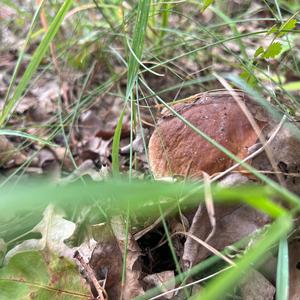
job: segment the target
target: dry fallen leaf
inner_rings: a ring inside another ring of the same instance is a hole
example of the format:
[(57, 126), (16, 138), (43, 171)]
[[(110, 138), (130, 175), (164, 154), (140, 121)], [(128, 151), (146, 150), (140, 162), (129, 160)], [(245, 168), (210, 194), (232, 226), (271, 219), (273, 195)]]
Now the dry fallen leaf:
[(274, 286), (260, 273), (256, 270), (252, 269), (243, 281), (241, 285), (240, 284), (240, 289), (241, 295), (243, 300), (273, 300), (276, 290)]
[(117, 240), (121, 251), (124, 256), (125, 251), (126, 239), (128, 244), (127, 247), (125, 285), (122, 289), (122, 294), (123, 300), (128, 300), (132, 299), (137, 296), (143, 294), (144, 292), (141, 282), (141, 272), (142, 272), (140, 256), (141, 255), (141, 251), (134, 237), (131, 233), (126, 233), (126, 227), (125, 220), (118, 216), (112, 217), (111, 223), (112, 229)]
[[(107, 292), (109, 299), (119, 299), (121, 294), (121, 285), (122, 263), (122, 253), (119, 247), (118, 242), (113, 233), (110, 226), (107, 224), (103, 224), (101, 228), (98, 226), (97, 240), (99, 241), (92, 254), (89, 263), (90, 267), (94, 270), (97, 279), (105, 282), (104, 288)], [(96, 291), (92, 289), (94, 295), (98, 295)]]
[(5, 136), (1, 135), (0, 136), (0, 166), (11, 167), (15, 165), (19, 165), (25, 162), (26, 160), (26, 156), (22, 154), (21, 150), (17, 150), (14, 146)]
[(300, 294), (300, 243), (298, 239), (294, 239), (289, 245), (289, 268), (290, 272), (289, 277), (289, 285), (290, 289), (289, 290), (289, 300), (299, 300)]
[[(174, 271), (164, 271), (162, 272), (148, 275), (143, 278), (143, 282), (145, 283), (145, 290), (152, 289), (150, 288), (158, 287), (161, 289), (162, 293), (175, 288), (175, 282)], [(159, 299), (173, 299), (174, 295), (174, 292), (169, 292), (171, 293), (168, 293)]]
[[(300, 149), (300, 141), (297, 132), (293, 131), (291, 127), (295, 125), (290, 123), (282, 128), (280, 130), (273, 140), (269, 146), (272, 153), (275, 164), (277, 165), (279, 169), (284, 175), (284, 182), (287, 188), (295, 193), (300, 194), (300, 155), (299, 157)], [(268, 171), (272, 171), (272, 168), (265, 154), (266, 153), (262, 153), (253, 159), (253, 166), (260, 170)]]
[[(269, 218), (261, 213), (250, 207), (242, 204), (242, 205), (227, 206), (225, 205), (216, 205), (215, 210), (216, 226), (214, 234), (209, 241), (209, 245), (218, 250), (222, 250), (225, 247), (232, 244), (256, 231), (268, 222)], [(184, 253), (182, 257), (183, 263), (185, 267), (193, 266), (212, 253), (204, 247), (190, 238), (187, 238), (184, 247)], [(202, 240), (205, 240), (211, 231), (211, 227), (207, 213), (207, 211), (203, 208), (193, 221), (190, 231), (191, 233)]]

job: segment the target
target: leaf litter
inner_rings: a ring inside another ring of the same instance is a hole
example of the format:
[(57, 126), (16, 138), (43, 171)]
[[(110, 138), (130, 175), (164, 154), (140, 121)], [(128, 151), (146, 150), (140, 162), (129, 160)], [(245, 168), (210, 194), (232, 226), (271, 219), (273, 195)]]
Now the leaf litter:
[[(69, 245), (68, 239), (76, 238), (81, 225), (85, 226), (89, 219), (81, 215), (76, 221), (51, 207), (47, 207), (40, 222), (31, 228), (30, 233), (38, 233), (40, 238), (22, 238), (11, 250), (3, 240), (4, 261), (5, 265), (0, 271), (0, 280), (9, 279), (13, 288), (20, 289), (16, 296), (51, 297), (51, 292), (58, 294), (70, 293), (71, 297), (89, 299), (88, 284), (91, 288), (93, 297), (99, 297), (99, 291), (91, 279), (96, 279), (110, 299), (132, 299), (143, 294), (146, 290), (156, 287), (161, 287), (161, 294), (169, 290), (175, 290), (164, 295), (159, 299), (185, 299), (185, 294), (177, 292), (174, 278), (177, 273), (165, 232), (161, 224), (161, 219), (156, 223), (152, 220), (138, 220), (138, 216), (132, 216), (129, 232), (126, 232), (126, 220), (121, 216), (115, 216), (101, 223), (98, 217), (86, 227), (95, 232), (81, 240), (77, 246)], [(65, 129), (54, 136), (54, 140), (60, 147), (45, 147), (35, 143), (25, 144), (24, 139), (0, 136), (0, 152), (1, 174), (5, 179), (10, 178), (11, 171), (28, 162), (24, 172), (30, 174), (34, 169), (37, 175), (50, 176), (61, 185), (90, 177), (95, 181), (105, 180), (111, 173), (111, 161), (112, 141), (122, 103), (119, 90), (125, 88), (120, 79), (120, 85), (112, 92), (108, 89), (105, 93), (96, 95), (92, 105), (88, 104), (79, 109), (70, 129), (68, 121), (60, 125)], [(209, 212), (202, 203), (198, 208), (176, 214), (165, 214), (176, 256), (183, 270), (187, 270), (212, 255), (210, 250), (197, 242), (192, 236), (204, 241), (212, 234), (207, 243), (217, 251), (221, 251), (225, 248), (244, 238), (253, 235), (271, 221), (269, 217), (244, 204), (234, 205), (226, 205), (215, 203), (214, 208), (215, 224), (212, 224)], [(56, 128), (59, 118), (68, 120), (77, 101), (87, 100), (79, 98), (83, 73), (77, 70), (72, 74), (68, 74), (68, 84), (63, 84), (56, 75), (48, 71), (38, 77), (16, 108), (15, 112), (8, 125), (25, 130), (46, 139), (51, 135), (51, 128)], [(300, 178), (299, 141), (284, 127), (271, 143), (271, 147), (275, 162), (284, 176), (285, 182), (289, 189), (299, 194)], [(121, 136), (120, 158), (121, 168), (124, 173), (128, 172), (130, 150), (133, 151), (136, 161), (137, 176), (145, 177), (149, 176), (149, 167), (143, 140), (147, 143), (153, 128), (137, 129), (134, 133), (133, 143), (130, 145), (130, 115), (125, 114)], [(240, 294), (243, 299), (274, 299), (275, 282), (259, 270), (253, 269), (240, 286)], [(4, 98), (16, 57), (13, 53), (4, 53), (1, 47), (0, 80), (0, 95)], [(291, 299), (297, 299), (298, 292), (297, 287), (299, 263), (297, 256), (298, 246), (295, 239), (291, 245), (291, 277)], [(176, 77), (169, 73), (169, 78), (158, 79), (147, 72), (145, 76), (150, 85), (160, 90), (177, 84)], [(253, 158), (251, 163), (259, 170), (270, 172), (270, 176), (276, 178), (271, 165), (264, 153)], [(237, 178), (233, 172), (219, 183), (225, 185), (241, 185), (254, 180), (245, 176)], [(199, 88), (186, 88), (179, 91), (180, 98), (175, 90), (163, 95), (169, 99), (182, 98), (199, 92)], [(225, 69), (221, 56), (229, 57), (224, 49), (214, 48), (212, 53), (217, 57), (214, 66), (216, 70)], [(180, 59), (181, 64), (186, 66), (186, 74), (197, 73), (199, 68), (192, 60)], [(271, 58), (282, 51), (280, 42), (271, 45), (264, 54), (265, 58)], [(101, 62), (103, 74), (95, 74), (90, 84), (95, 86), (105, 80), (105, 63)], [(16, 45), (18, 40), (12, 31), (8, 30), (4, 34), (8, 45)], [(182, 165), (186, 172), (171, 174), (178, 178), (188, 176), (191, 166), (184, 158)], [(0, 19), (4, 19), (16, 14), (14, 10), (5, 7), (0, 9)], [(91, 269), (92, 275), (73, 257), (77, 250), (85, 262)], [(235, 42), (225, 44), (234, 53), (239, 53), (240, 49)], [(211, 11), (206, 10), (204, 17), (208, 23), (214, 18)], [(253, 56), (255, 50), (250, 39), (247, 55)], [(148, 110), (143, 110), (144, 118), (153, 122)], [(121, 281), (125, 253), (125, 282)], [(202, 284), (197, 284), (191, 295), (202, 289)], [(271, 130), (262, 125), (266, 138), (270, 134)], [(12, 282), (30, 282), (27, 288)], [(241, 24), (240, 29), (242, 33), (248, 31), (247, 26)], [(270, 41), (262, 40), (262, 47), (267, 47)], [(247, 147), (258, 139), (254, 133), (252, 140)], [(175, 232), (187, 232), (188, 236), (181, 236)], [(150, 98), (144, 105), (155, 104)], [(246, 139), (240, 136), (236, 145)], [(26, 60), (21, 67), (21, 74), (26, 66)], [(117, 64), (119, 74), (124, 69)], [(149, 231), (139, 235), (149, 225)], [(242, 158), (249, 154), (243, 149)], [(33, 283), (39, 284), (46, 288), (38, 288)], [(182, 125), (178, 125), (178, 131), (188, 129), (182, 129)], [(76, 262), (82, 274), (75, 267)], [(225, 68), (232, 70), (228, 63)], [(178, 24), (175, 18), (170, 21)], [(29, 275), (34, 264), (33, 274)], [(9, 300), (12, 294), (8, 290)], [(25, 268), (18, 269), (19, 264)], [(152, 125), (158, 129), (160, 125)], [(252, 25), (254, 31), (257, 25)], [(163, 176), (170, 177), (170, 173)]]

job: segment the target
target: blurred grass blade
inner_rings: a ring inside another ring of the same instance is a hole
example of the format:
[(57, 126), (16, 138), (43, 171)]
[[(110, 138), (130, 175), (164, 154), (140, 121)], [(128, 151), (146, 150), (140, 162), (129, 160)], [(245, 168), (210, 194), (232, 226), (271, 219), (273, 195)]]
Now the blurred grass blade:
[(250, 270), (254, 265), (261, 262), (265, 259), (265, 255), (271, 246), (275, 243), (292, 228), (292, 219), (289, 215), (282, 217), (278, 218), (268, 229), (264, 234), (263, 232), (259, 239), (243, 257), (237, 261), (237, 265), (231, 269), (221, 275), (209, 283), (206, 288), (203, 289), (199, 295), (194, 296), (189, 299), (194, 300), (201, 300), (224, 299), (224, 295), (228, 292), (239, 283), (240, 280), (244, 278), (243, 274)]
[(12, 96), (8, 101), (4, 108), (0, 117), (0, 129), (7, 120), (9, 116), (12, 112), (16, 104), (17, 104), (26, 88), (33, 75), (37, 69), (49, 46), (58, 31), (61, 24), (73, 1), (74, 0), (66, 0), (63, 4), (50, 25), (48, 31), (45, 35), (43, 39), (38, 47), (35, 51), (32, 58), (23, 75)]
[(288, 300), (289, 288), (289, 262), (288, 249), (288, 245), (287, 238), (285, 237), (280, 240), (279, 245), (278, 260), (277, 264), (276, 285), (276, 300)]
[(55, 144), (43, 139), (33, 135), (20, 131), (5, 129), (0, 129), (0, 135), (16, 136), (20, 137), (34, 141), (38, 142), (42, 144), (52, 146), (56, 146)]

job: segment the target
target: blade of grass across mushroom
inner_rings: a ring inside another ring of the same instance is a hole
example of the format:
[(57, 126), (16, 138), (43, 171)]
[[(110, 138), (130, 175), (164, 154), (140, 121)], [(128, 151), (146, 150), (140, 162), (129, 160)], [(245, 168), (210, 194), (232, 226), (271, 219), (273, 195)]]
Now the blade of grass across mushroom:
[[(279, 122), (282, 116), (278, 111), (271, 107), (271, 106), (257, 90), (255, 90), (241, 78), (237, 76), (229, 74), (230, 75), (225, 75), (224, 78), (226, 78), (236, 86), (247, 94), (255, 101), (260, 105), (266, 109), (273, 119)], [(292, 133), (293, 133), (296, 138), (300, 139), (300, 129), (290, 123), (286, 125)]]
[(51, 23), (48, 31), (43, 38), (41, 42), (35, 51), (32, 58), (14, 92), (11, 98), (9, 99), (4, 107), (0, 116), (0, 129), (5, 124), (8, 119), (14, 108), (20, 100), (20, 98), (25, 90), (30, 80), (37, 69), (49, 46), (59, 29), (63, 21), (65, 16), (72, 4), (73, 0), (66, 0), (64, 2)]
[[(157, 95), (156, 94), (156, 99), (161, 103), (174, 115), (195, 132), (219, 150), (225, 154), (229, 157), (234, 161), (238, 163), (244, 168), (278, 192), (281, 195), (289, 202), (294, 205), (298, 209), (300, 209), (300, 198), (296, 195), (269, 178), (263, 174), (259, 172), (254, 168), (237, 157), (227, 149), (223, 146), (214, 140), (204, 132), (202, 131), (187, 120), (170, 105)], [(144, 80), (140, 79), (141, 83), (150, 91), (148, 92), (155, 93), (147, 84)]]
[(215, 279), (210, 282), (201, 292), (201, 293), (190, 298), (192, 300), (198, 300), (222, 299), (225, 293), (229, 291), (239, 283), (243, 278), (240, 274), (246, 275), (246, 272), (250, 270), (252, 266), (263, 262), (266, 257), (266, 254), (269, 248), (279, 241), (281, 237), (282, 237), (289, 232), (293, 225), (293, 222), (291, 216), (287, 214), (287, 215), (279, 217), (264, 233), (261, 233), (260, 237), (257, 241), (246, 253), (242, 258), (236, 261), (236, 266), (223, 273)]
[[(281, 174), (280, 170), (275, 161), (274, 158), (272, 151), (267, 143), (266, 138), (261, 134), (261, 130), (258, 125), (254, 117), (249, 110), (246, 105), (242, 102), (241, 101), (239, 97), (227, 80), (222, 77), (218, 74), (217, 73), (213, 73), (213, 74), (217, 79), (231, 95), (233, 98), (237, 103), (241, 109), (243, 114), (246, 116), (255, 132), (256, 132), (258, 139), (263, 146), (267, 157), (271, 165), (276, 177), (278, 181), (281, 186), (286, 187), (283, 175)], [(285, 116), (285, 114), (283, 118), (287, 117)], [(280, 123), (278, 124), (281, 124), (281, 120)], [(272, 111), (274, 110), (273, 108)]]

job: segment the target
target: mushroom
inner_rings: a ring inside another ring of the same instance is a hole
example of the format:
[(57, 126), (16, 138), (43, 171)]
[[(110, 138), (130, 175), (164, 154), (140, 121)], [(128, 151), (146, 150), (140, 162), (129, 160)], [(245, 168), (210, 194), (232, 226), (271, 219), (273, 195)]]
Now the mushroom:
[[(212, 174), (223, 171), (230, 167), (233, 163), (232, 159), (205, 140), (178, 118), (169, 111), (164, 111), (152, 135), (149, 142), (149, 155), (150, 167), (153, 173), (156, 178), (175, 176), (202, 177), (203, 171), (211, 175)], [(241, 109), (239, 103), (226, 91), (215, 91), (195, 95), (189, 98), (190, 102), (174, 104), (173, 108), (187, 120), (227, 149), (232, 153), (241, 159), (249, 155), (248, 149), (256, 143), (258, 137), (250, 122)], [(241, 101), (246, 104), (247, 108), (252, 114), (261, 130), (267, 122), (262, 108), (241, 91), (235, 93)]]

